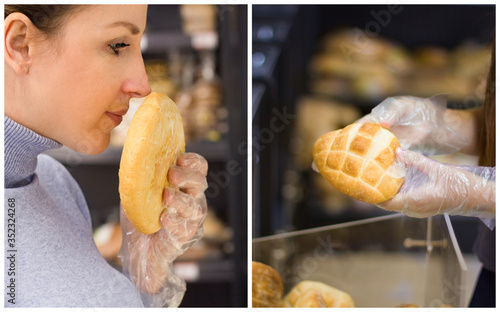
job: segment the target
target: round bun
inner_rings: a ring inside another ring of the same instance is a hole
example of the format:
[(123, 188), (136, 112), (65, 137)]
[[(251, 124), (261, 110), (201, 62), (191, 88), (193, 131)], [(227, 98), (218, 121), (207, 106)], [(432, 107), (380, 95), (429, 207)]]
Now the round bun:
[(163, 192), (165, 187), (169, 186), (167, 173), (171, 165), (175, 164), (178, 155), (185, 151), (185, 144), (182, 118), (174, 102), (167, 96), (160, 93), (151, 93), (140, 106), (133, 117), (124, 143), (119, 172), (119, 192), (124, 212), (134, 228), (138, 231), (145, 234), (153, 234), (161, 228), (160, 217), (163, 210)]
[(252, 264), (252, 307), (279, 307), (282, 305), (283, 285), (282, 279), (278, 272), (269, 266), (262, 263), (253, 261)]
[(404, 181), (402, 177), (390, 168), (395, 159), (395, 149), (400, 146), (396, 137), (388, 130), (375, 123), (368, 122), (363, 124), (355, 123), (342, 129), (327, 133), (320, 137), (315, 143), (313, 149), (313, 158), (318, 171), (335, 187), (340, 191), (356, 199), (370, 203), (378, 203), (388, 200), (396, 195)]
[(285, 297), (283, 303), (284, 307), (300, 307), (304, 308), (309, 307), (354, 307), (354, 303), (350, 295), (340, 290), (320, 282), (305, 280), (296, 285)]

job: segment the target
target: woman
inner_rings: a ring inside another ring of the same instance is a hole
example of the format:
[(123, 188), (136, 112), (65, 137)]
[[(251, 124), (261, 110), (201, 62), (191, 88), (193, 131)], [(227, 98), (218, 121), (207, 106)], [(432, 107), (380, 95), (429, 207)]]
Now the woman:
[(178, 216), (162, 213), (161, 220), (164, 227), (155, 234), (145, 235), (135, 231), (122, 213), (122, 224), (124, 235), (121, 253), (124, 275), (109, 266), (100, 255), (93, 241), (89, 212), (81, 190), (63, 166), (41, 152), (65, 145), (78, 152), (94, 155), (105, 150), (109, 143), (111, 130), (120, 123), (131, 98), (147, 96), (150, 91), (140, 49), (140, 41), (146, 25), (147, 6), (30, 5), (5, 5), (4, 31), (5, 55), (5, 204), (6, 252), (5, 283), (8, 287), (5, 296), (5, 306), (67, 307), (162, 306), (178, 306), (185, 290), (185, 282), (172, 275), (171, 262), (202, 235), (201, 227), (206, 210), (205, 198), (207, 162), (197, 154), (182, 154), (168, 173), (173, 188), (165, 190), (164, 205), (177, 207)]
[[(393, 198), (378, 205), (386, 210), (399, 211), (414, 217), (426, 217), (441, 213), (456, 215), (474, 216), (482, 219), (474, 248), (483, 266), (477, 281), (476, 288), (470, 303), (470, 307), (495, 307), (495, 219), (496, 212), (495, 183), (496, 177), (495, 144), (495, 45), (493, 45), (492, 58), (486, 89), (484, 105), (479, 108), (468, 110), (459, 110), (447, 109), (445, 99), (439, 96), (429, 99), (423, 99), (412, 97), (397, 97), (387, 99), (372, 110), (371, 114), (364, 117), (359, 121), (375, 121), (390, 129), (398, 138), (405, 149), (400, 148), (396, 149), (396, 156), (406, 169), (405, 182), (397, 195)], [(457, 166), (440, 163), (424, 156), (457, 151), (479, 156), (479, 167)]]

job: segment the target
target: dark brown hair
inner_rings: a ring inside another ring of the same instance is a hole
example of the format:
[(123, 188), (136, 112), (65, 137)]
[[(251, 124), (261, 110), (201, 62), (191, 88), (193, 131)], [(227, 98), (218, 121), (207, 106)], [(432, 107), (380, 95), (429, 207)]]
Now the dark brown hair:
[(483, 115), (481, 119), (481, 124), (479, 130), (479, 145), (480, 155), (479, 164), (482, 166), (494, 167), (496, 154), (495, 151), (495, 109), (496, 104), (495, 95), (495, 83), (496, 78), (495, 71), (495, 40), (492, 46), (492, 54), (490, 68), (486, 88), (485, 98), (483, 106)]
[(5, 12), (4, 15), (4, 19), (10, 14), (16, 12), (26, 15), (37, 28), (45, 34), (49, 36), (57, 34), (60, 28), (64, 23), (69, 15), (75, 12), (78, 8), (85, 7), (81, 5), (5, 5), (4, 8)]

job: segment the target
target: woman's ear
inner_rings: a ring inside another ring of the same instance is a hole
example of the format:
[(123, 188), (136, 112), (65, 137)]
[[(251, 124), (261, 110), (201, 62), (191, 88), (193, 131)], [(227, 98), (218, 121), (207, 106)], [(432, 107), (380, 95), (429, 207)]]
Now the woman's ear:
[(26, 74), (28, 72), (33, 60), (32, 50), (35, 37), (36, 39), (35, 33), (39, 32), (37, 28), (26, 15), (15, 11), (7, 16), (4, 21), (4, 27), (5, 65), (11, 67), (17, 74)]

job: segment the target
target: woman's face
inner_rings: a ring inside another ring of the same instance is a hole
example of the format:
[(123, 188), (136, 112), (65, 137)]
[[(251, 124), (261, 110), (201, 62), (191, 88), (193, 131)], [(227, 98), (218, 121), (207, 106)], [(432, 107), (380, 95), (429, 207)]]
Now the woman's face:
[(55, 140), (81, 153), (94, 154), (104, 151), (109, 144), (111, 130), (121, 122), (122, 117), (128, 110), (130, 97), (143, 97), (150, 93), (150, 86), (146, 75), (140, 47), (141, 38), (145, 28), (147, 5), (92, 5), (70, 16), (57, 36), (41, 42), (43, 53), (37, 56), (29, 69), (31, 98), (38, 102), (33, 106), (38, 107), (35, 118), (39, 120), (37, 132)]

